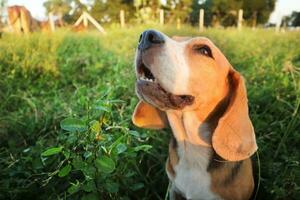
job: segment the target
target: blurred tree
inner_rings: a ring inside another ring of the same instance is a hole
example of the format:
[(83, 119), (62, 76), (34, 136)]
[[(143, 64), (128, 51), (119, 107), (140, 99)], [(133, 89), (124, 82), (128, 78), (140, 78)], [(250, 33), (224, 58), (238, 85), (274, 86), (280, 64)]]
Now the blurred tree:
[(297, 12), (295, 11), (291, 14), (289, 22), (291, 26), (300, 26), (300, 12)]
[(212, 18), (211, 7), (212, 1), (210, 0), (193, 0), (192, 7), (191, 5), (192, 10), (190, 14), (190, 21), (192, 25), (196, 25), (199, 21), (199, 13), (200, 9), (204, 9), (204, 24), (205, 26), (209, 26), (211, 24)]
[(0, 28), (3, 24), (2, 18), (3, 16), (4, 10), (7, 4), (7, 0), (0, 0)]
[(261, 24), (266, 23), (269, 18), (269, 16), (274, 9), (276, 0), (193, 0), (192, 7), (192, 11), (190, 15), (192, 24), (196, 24), (198, 22), (199, 14), (199, 9), (202, 8), (205, 10), (205, 25), (220, 26), (218, 25), (228, 26), (232, 26), (236, 25), (238, 14), (238, 9), (243, 9), (244, 13), (243, 17), (246, 23), (250, 24), (255, 27), (257, 23)]
[(152, 21), (157, 21), (159, 13), (159, 9), (162, 8), (161, 0), (134, 0), (134, 6), (136, 11), (135, 15), (136, 19), (136, 21), (142, 23), (146, 23)]
[(72, 2), (70, 4), (72, 7), (71, 11), (68, 14), (64, 15), (63, 19), (67, 22), (69, 23), (73, 23), (82, 15), (83, 11), (88, 11), (88, 9), (87, 4), (82, 3), (80, 0), (72, 0)]
[(43, 3), (45, 4), (43, 4), (46, 9), (47, 14), (50, 14), (48, 13), (53, 12), (53, 14), (57, 16), (60, 24), (63, 24), (63, 18), (66, 18), (69, 14), (72, 8), (71, 6), (72, 0), (48, 0)]
[(242, 7), (244, 11), (244, 18), (247, 23), (254, 27), (258, 24), (263, 24), (267, 22), (271, 13), (272, 13), (275, 7), (275, 4), (276, 0), (243, 0), (243, 5)]
[(231, 26), (235, 25), (237, 20), (238, 10), (242, 8), (243, 2), (243, 0), (194, 0), (192, 5), (191, 20), (192, 24), (194, 24), (198, 23), (199, 15), (199, 9), (203, 8), (205, 10), (204, 14), (205, 20), (205, 25), (219, 26), (220, 25), (227, 26)]
[(225, 10), (224, 15), (222, 19), (221, 22), (224, 26), (236, 26), (237, 24), (238, 13), (240, 9), (241, 9), (243, 4), (243, 0), (229, 0), (227, 4), (228, 4), (227, 13)]
[(242, 6), (242, 0), (213, 0), (211, 4), (212, 21), (212, 25), (215, 26), (223, 25), (224, 26), (231, 26), (236, 25), (238, 11)]
[(188, 22), (190, 17), (190, 13), (192, 12), (192, 8), (193, 0), (166, 0), (167, 4), (166, 6), (168, 9), (170, 13), (169, 15), (169, 19), (168, 21), (172, 22), (176, 20), (176, 19), (180, 19), (182, 23), (183, 22)]
[[(4, 6), (5, 8), (7, 4), (7, 0), (0, 0), (0, 11), (2, 11), (3, 8), (4, 10)], [(2, 14), (3, 13), (1, 13), (1, 14)]]
[(95, 0), (91, 8), (91, 15), (96, 19), (102, 22), (102, 23), (115, 22), (119, 22), (119, 15), (121, 9), (125, 10), (126, 20), (127, 21), (134, 16), (134, 7), (133, 0)]
[(287, 28), (285, 27), (290, 26), (291, 22), (291, 15), (289, 16), (284, 16), (282, 17), (280, 27)]
[[(200, 2), (202, 1), (197, 0), (193, 0), (191, 8), (192, 10), (190, 14), (190, 21), (192, 25), (196, 25), (198, 23), (199, 17), (199, 11), (202, 7), (203, 8), (205, 7), (202, 5), (205, 5)], [(205, 23), (208, 20), (204, 20)], [(207, 25), (206, 23), (205, 25)]]

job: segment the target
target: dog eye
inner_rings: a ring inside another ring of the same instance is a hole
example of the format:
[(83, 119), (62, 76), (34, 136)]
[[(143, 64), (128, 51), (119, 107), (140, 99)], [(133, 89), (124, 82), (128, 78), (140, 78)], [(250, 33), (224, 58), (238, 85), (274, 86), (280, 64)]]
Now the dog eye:
[(213, 57), (212, 54), (211, 49), (206, 45), (202, 46), (198, 46), (194, 47), (194, 48), (196, 52), (209, 57)]

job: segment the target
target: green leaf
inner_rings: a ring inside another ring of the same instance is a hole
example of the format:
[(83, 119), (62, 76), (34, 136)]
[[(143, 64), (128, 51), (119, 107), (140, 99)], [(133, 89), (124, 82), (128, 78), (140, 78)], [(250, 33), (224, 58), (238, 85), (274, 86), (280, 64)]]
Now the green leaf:
[(73, 167), (69, 164), (67, 165), (60, 170), (58, 174), (59, 177), (63, 177), (69, 174), (72, 168)]
[(82, 158), (78, 156), (79, 157), (75, 157), (72, 162), (73, 167), (78, 170), (83, 170), (87, 165), (83, 160), (82, 162)]
[(92, 132), (97, 133), (101, 132), (100, 131), (100, 123), (97, 121), (93, 121), (92, 123), (91, 121), (91, 126), (90, 127)]
[(70, 183), (73, 184), (69, 187), (67, 191), (69, 192), (67, 193), (73, 194), (79, 191), (80, 187), (80, 183), (77, 179), (76, 183)]
[(139, 132), (131, 130), (132, 131), (129, 131), (130, 134), (136, 137), (140, 137), (140, 136)]
[(88, 151), (86, 151), (83, 156), (84, 156), (85, 159), (88, 159), (91, 155), (92, 157), (92, 152)]
[(89, 180), (91, 181), (87, 181), (82, 187), (83, 190), (87, 192), (97, 191), (96, 190), (96, 186), (94, 180)]
[(85, 195), (80, 199), (83, 200), (99, 200), (99, 195), (96, 193), (90, 193)]
[(84, 174), (86, 178), (87, 179), (91, 179), (95, 177), (96, 173), (96, 168), (92, 166), (88, 165), (85, 165), (87, 166), (81, 170)]
[(53, 147), (45, 151), (40, 155), (44, 156), (49, 156), (57, 154), (61, 152), (63, 148), (64, 147)]
[(79, 131), (77, 132), (82, 132), (87, 130), (87, 126), (85, 125), (84, 121), (83, 121), (79, 119), (71, 118), (67, 118), (63, 120), (60, 123), (61, 128), (64, 130), (72, 132)]
[(32, 165), (34, 169), (42, 169), (43, 168), (43, 164), (40, 157), (35, 157), (32, 162)]
[(66, 159), (69, 159), (70, 155), (70, 152), (68, 151), (63, 151), (63, 155), (64, 155)]
[(135, 191), (140, 189), (144, 187), (144, 184), (142, 183), (137, 183), (130, 186), (131, 191), (132, 190)]
[(71, 134), (67, 137), (67, 139), (66, 143), (68, 144), (72, 144), (77, 143), (77, 138), (78, 140), (77, 135), (78, 134), (73, 134), (75, 133)]
[(106, 190), (110, 193), (115, 193), (119, 191), (119, 184), (118, 183), (107, 181), (109, 182), (106, 182), (105, 186)]
[(150, 145), (141, 145), (136, 147), (135, 146), (134, 151), (147, 151), (153, 147)]
[(116, 146), (117, 152), (118, 154), (122, 153), (127, 150), (127, 146), (123, 143), (121, 143)]
[(107, 173), (112, 173), (115, 169), (115, 165), (114, 161), (110, 158), (106, 156), (102, 156), (101, 158), (96, 159), (95, 164), (98, 169), (102, 172)]
[(95, 107), (95, 109), (101, 111), (109, 112), (111, 111), (107, 108), (103, 106), (99, 105)]

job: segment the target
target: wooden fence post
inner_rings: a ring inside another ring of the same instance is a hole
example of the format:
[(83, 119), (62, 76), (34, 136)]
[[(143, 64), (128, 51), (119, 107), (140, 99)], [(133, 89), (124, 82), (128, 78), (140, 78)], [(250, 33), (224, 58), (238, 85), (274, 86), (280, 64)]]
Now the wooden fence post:
[(53, 19), (53, 14), (51, 11), (49, 14), (49, 21), (50, 29), (53, 33), (55, 30), (55, 23)]
[(199, 14), (199, 30), (201, 33), (204, 29), (204, 9), (200, 9)]
[(239, 9), (238, 14), (238, 22), (237, 26), (238, 30), (241, 30), (242, 26), (243, 16), (243, 10), (241, 9)]
[(278, 20), (275, 27), (275, 31), (278, 32), (280, 31), (282, 21), (282, 17), (279, 21)]
[(86, 16), (86, 14), (84, 11), (83, 16), (83, 24), (86, 29), (88, 26), (88, 20)]
[(101, 33), (106, 34), (106, 33), (103, 27), (91, 16), (86, 12), (84, 12), (84, 15), (87, 21), (88, 19)]
[(124, 28), (125, 26), (125, 14), (124, 10), (120, 10), (120, 20), (121, 28)]
[(180, 18), (177, 18), (177, 25), (176, 26), (178, 30), (181, 29), (181, 22)]
[(78, 26), (82, 21), (84, 16), (84, 14), (82, 14), (77, 20), (74, 25), (74, 26)]
[(160, 25), (164, 25), (164, 10), (162, 9), (160, 9)]

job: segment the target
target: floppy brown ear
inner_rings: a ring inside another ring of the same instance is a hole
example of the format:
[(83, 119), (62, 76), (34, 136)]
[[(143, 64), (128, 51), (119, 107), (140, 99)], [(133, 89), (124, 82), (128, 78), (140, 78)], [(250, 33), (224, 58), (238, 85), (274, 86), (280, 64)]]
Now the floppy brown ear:
[(165, 113), (150, 105), (142, 101), (140, 101), (137, 105), (133, 114), (132, 117), (133, 124), (137, 126), (142, 128), (157, 129), (161, 129), (166, 127), (167, 125), (167, 119)]
[(251, 156), (257, 149), (257, 147), (254, 130), (248, 114), (247, 94), (243, 78), (238, 72), (231, 70), (228, 75), (232, 93), (231, 92), (230, 100), (229, 104), (224, 114), (219, 120), (218, 124), (213, 134), (212, 140), (212, 144), (215, 151), (219, 155), (226, 160), (233, 161), (237, 161), (245, 159)]

